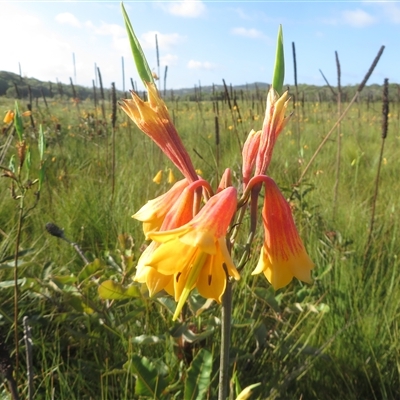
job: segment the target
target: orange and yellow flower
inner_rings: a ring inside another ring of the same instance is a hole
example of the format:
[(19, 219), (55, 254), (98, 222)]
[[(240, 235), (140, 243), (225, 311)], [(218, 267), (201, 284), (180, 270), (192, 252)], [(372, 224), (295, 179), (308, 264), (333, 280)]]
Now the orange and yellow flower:
[[(9, 123), (13, 122), (15, 116), (15, 112), (11, 110), (8, 110), (3, 120), (3, 121), (5, 124), (9, 124)], [(26, 111), (21, 114), (23, 116), (29, 116), (32, 114), (31, 111)]]
[(256, 159), (260, 143), (261, 135), (262, 131), (257, 131), (251, 130), (244, 144), (242, 152), (242, 158), (243, 162), (242, 169), (243, 184), (245, 188), (246, 187), (251, 177)]
[(285, 117), (285, 114), (289, 100), (287, 91), (280, 98), (278, 94), (271, 86), (271, 88), (268, 93), (266, 111), (256, 159), (255, 176), (265, 174), (271, 160), (274, 146), (279, 135), (291, 116)]
[(163, 195), (149, 201), (131, 217), (143, 222), (143, 230), (145, 234), (151, 231), (159, 230), (166, 216), (174, 204), (176, 204), (183, 191), (189, 184), (188, 180), (183, 179), (174, 184), (168, 192)]
[(135, 93), (131, 91), (132, 99), (125, 99), (121, 101), (120, 106), (142, 131), (151, 138), (177, 167), (189, 182), (196, 181), (198, 177), (193, 166), (190, 158), (171, 120), (168, 110), (164, 102), (160, 96), (154, 83), (145, 83), (148, 93), (148, 101), (144, 101)]
[[(141, 267), (135, 279), (141, 281), (145, 278), (143, 273), (150, 274), (146, 280), (150, 293), (154, 293), (162, 288), (171, 293), (173, 283), (173, 294), (178, 304), (173, 319), (177, 318), (191, 290), (196, 287), (202, 296), (221, 302), (222, 296), (225, 291), (227, 278), (232, 275), (237, 281), (240, 277), (233, 263), (226, 244), (225, 237), (228, 228), (237, 206), (237, 193), (235, 188), (229, 187), (210, 198), (210, 199), (195, 217), (185, 224), (174, 229), (147, 232), (146, 238), (153, 240), (152, 248), (142, 256), (138, 263)], [(161, 276), (156, 274), (153, 270), (157, 271)]]
[[(195, 193), (196, 189), (206, 181), (200, 180), (188, 185), (186, 179), (179, 182), (165, 195), (151, 201), (146, 204), (134, 217), (141, 220), (147, 219), (143, 224), (144, 234), (161, 229), (163, 231), (170, 230), (181, 226), (190, 221), (193, 217), (193, 208)], [(161, 244), (154, 241), (145, 249), (138, 262), (134, 280), (141, 283), (145, 283), (149, 291), (149, 295), (152, 296), (163, 289), (171, 295), (174, 295), (173, 275), (166, 275), (162, 274), (155, 269), (147, 265), (147, 260), (159, 246)]]
[(262, 214), (264, 229), (264, 242), (258, 264), (252, 274), (258, 274), (263, 272), (267, 279), (276, 290), (289, 284), (294, 277), (302, 281), (311, 283), (311, 271), (314, 266), (305, 249), (302, 241), (295, 226), (290, 207), (286, 200), (273, 180), (269, 177), (265, 177), (265, 196)]
[(14, 112), (12, 110), (8, 110), (3, 120), (4, 123), (7, 124), (11, 123), (14, 119)]
[(162, 170), (159, 170), (152, 180), (154, 183), (159, 184), (161, 183), (163, 172)]

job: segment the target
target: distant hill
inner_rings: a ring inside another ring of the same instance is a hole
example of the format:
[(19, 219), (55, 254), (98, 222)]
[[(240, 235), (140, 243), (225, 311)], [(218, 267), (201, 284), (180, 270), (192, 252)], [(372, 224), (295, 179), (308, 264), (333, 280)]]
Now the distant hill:
[[(32, 99), (44, 97), (49, 98), (60, 96), (65, 96), (70, 98), (75, 97), (73, 92), (72, 85), (68, 84), (49, 82), (44, 82), (34, 78), (21, 77), (13, 72), (0, 71), (0, 96), (5, 96), (11, 98)], [(216, 84), (211, 86), (199, 86), (195, 85), (191, 88), (187, 88), (167, 90), (166, 95), (167, 98), (181, 98), (191, 101), (205, 100), (213, 98), (224, 98), (225, 89), (223, 84)], [(227, 90), (231, 98), (264, 98), (270, 84), (259, 82), (246, 84), (238, 85), (228, 85)], [(298, 84), (299, 101), (326, 101), (335, 99), (331, 89), (327, 86), (321, 86)], [(360, 97), (372, 101), (380, 101), (382, 94), (382, 86), (376, 84), (365, 87)], [(93, 88), (75, 85), (74, 87), (76, 96), (82, 100), (94, 97), (94, 93)], [(391, 101), (400, 101), (400, 86), (397, 84), (390, 84), (389, 93)], [(343, 101), (349, 100), (355, 93), (357, 85), (343, 87)], [(110, 94), (110, 88), (104, 88), (105, 99), (108, 99)], [(125, 96), (121, 91), (117, 91), (117, 97), (121, 98)], [(296, 93), (293, 86), (289, 88), (292, 96)], [(100, 95), (100, 89), (96, 88), (96, 96)], [(335, 92), (338, 90), (333, 88)]]
[[(3, 71), (0, 71), (0, 96), (4, 96), (12, 98), (27, 98), (31, 97), (33, 98), (46, 96), (47, 97), (63, 96), (74, 97), (72, 86), (66, 84), (50, 82), (44, 82), (34, 78), (21, 77), (15, 73)], [(74, 86), (78, 98), (85, 99), (88, 97), (93, 97), (93, 88), (89, 88), (81, 86)]]

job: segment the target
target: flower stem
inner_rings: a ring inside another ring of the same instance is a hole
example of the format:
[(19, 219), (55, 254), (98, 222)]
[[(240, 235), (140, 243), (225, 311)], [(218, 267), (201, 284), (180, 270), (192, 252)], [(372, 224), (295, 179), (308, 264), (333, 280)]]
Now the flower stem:
[(18, 385), (19, 361), (19, 350), (18, 327), (18, 315), (19, 311), (18, 304), (19, 297), (18, 278), (18, 270), (19, 248), (22, 228), (24, 207), (24, 200), (25, 192), (21, 196), (20, 201), (18, 219), (17, 235), (16, 240), (15, 246), (14, 261), (14, 330), (15, 352), (15, 369), (14, 373), (15, 377), (15, 381)]
[(232, 283), (228, 280), (222, 302), (222, 314), (221, 337), (220, 365), (219, 380), (219, 389), (218, 400), (226, 400), (228, 396), (229, 380), (229, 364), (230, 342), (231, 330), (232, 308)]

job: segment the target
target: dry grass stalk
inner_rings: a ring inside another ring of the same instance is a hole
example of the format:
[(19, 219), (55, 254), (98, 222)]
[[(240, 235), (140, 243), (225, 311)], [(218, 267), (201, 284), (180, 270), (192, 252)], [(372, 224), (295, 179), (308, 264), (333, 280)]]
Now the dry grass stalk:
[(164, 74), (164, 98), (166, 95), (166, 87), (167, 75), (168, 71), (168, 67), (166, 64)]
[(233, 108), (231, 104), (230, 96), (229, 93), (228, 88), (224, 79), (222, 79), (224, 87), (225, 93), (225, 97), (228, 103), (228, 106), (231, 112), (232, 120), (235, 133), (237, 138), (239, 149), (241, 152), (242, 146), (238, 133), (237, 128), (237, 122), (234, 115)]
[[(338, 124), (337, 129), (337, 147), (336, 170), (336, 176), (334, 188), (333, 216), (334, 220), (336, 215), (337, 209), (338, 194), (339, 184), (340, 170), (341, 152), (341, 124)], [(337, 96), (337, 106), (338, 118), (341, 114), (341, 96), (342, 92), (341, 85), (341, 68), (339, 59), (337, 51), (335, 51), (336, 64), (337, 68), (338, 91)]]
[(112, 133), (112, 195), (111, 197), (113, 201), (115, 189), (115, 135), (117, 112), (117, 106), (116, 91), (115, 84), (116, 83), (112, 82), (111, 94), (112, 98), (111, 97), (112, 103), (112, 113), (111, 117)]
[(78, 119), (80, 116), (79, 99), (76, 91), (73, 82), (72, 78), (70, 76), (70, 83), (73, 95), (74, 103), (76, 106), (77, 111), (78, 115)]
[(42, 87), (41, 90), (42, 97), (44, 101), (46, 109), (48, 110), (48, 105), (47, 100), (44, 93), (43, 88)]
[(369, 69), (360, 85), (358, 87), (355, 94), (350, 102), (342, 114), (338, 119), (326, 136), (324, 138), (311, 158), (307, 165), (303, 171), (296, 185), (299, 185), (308, 171), (310, 167), (321, 150), (324, 145), (328, 140), (330, 136), (340, 123), (347, 114), (347, 113), (356, 100), (363, 89), (368, 80), (377, 64), (384, 50), (385, 46), (381, 46), (381, 47), (370, 68)]
[(217, 115), (216, 114), (214, 118), (215, 122), (215, 135), (216, 153), (216, 159), (217, 171), (219, 171), (219, 167), (220, 151), (220, 140), (219, 123), (219, 119)]
[(375, 188), (373, 197), (372, 202), (372, 206), (370, 224), (366, 248), (364, 255), (364, 267), (371, 245), (375, 219), (376, 206), (378, 194), (380, 175), (381, 167), (383, 159), (384, 144), (387, 136), (388, 128), (389, 103), (388, 86), (388, 80), (387, 77), (384, 81), (382, 103), (382, 117), (381, 142), (381, 146), (376, 177), (375, 182)]

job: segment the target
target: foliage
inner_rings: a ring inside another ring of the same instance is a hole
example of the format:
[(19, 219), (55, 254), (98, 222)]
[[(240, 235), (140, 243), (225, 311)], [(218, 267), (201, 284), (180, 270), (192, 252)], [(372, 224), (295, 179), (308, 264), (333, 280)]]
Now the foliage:
[[(19, 321), (26, 315), (32, 328), (35, 399), (215, 398), (219, 334), (219, 307), (193, 295), (179, 323), (172, 323), (170, 315), (176, 304), (168, 297), (149, 298), (143, 288), (132, 282), (135, 262), (145, 247), (140, 226), (129, 217), (149, 198), (156, 197), (168, 187), (168, 182), (148, 183), (158, 170), (176, 170), (121, 112), (117, 115), (115, 193), (111, 196), (111, 133), (108, 101), (104, 103), (106, 115), (88, 99), (78, 105), (63, 98), (50, 101), (47, 108), (41, 99), (33, 110), (34, 128), (28, 119), (23, 119), (25, 139), (30, 150), (32, 166), (40, 167), (37, 126), (42, 123), (46, 144), (46, 171), (39, 202), (24, 222), (19, 250)], [(397, 170), (398, 137), (400, 108), (398, 103), (391, 104), (390, 125), (382, 170), (373, 245), (368, 254), (364, 256), (370, 215), (370, 204), (380, 145), (380, 106), (363, 101), (355, 105), (341, 127), (343, 148), (337, 214), (332, 213), (336, 144), (328, 142), (301, 186), (294, 186), (305, 164), (336, 119), (336, 108), (332, 102), (309, 101), (297, 107), (291, 123), (281, 135), (270, 169), (290, 200), (301, 235), (316, 266), (313, 286), (293, 282), (288, 288), (274, 292), (262, 278), (249, 275), (258, 260), (250, 258), (235, 289), (231, 358), (233, 398), (247, 386), (260, 382), (253, 390), (253, 398), (292, 398), (323, 399), (396, 398), (400, 396), (400, 345), (398, 323), (400, 301), (398, 196), (400, 192)], [(233, 111), (223, 99), (218, 101), (220, 144), (216, 145), (214, 132), (216, 109), (210, 101), (167, 100), (174, 121), (196, 164), (206, 178), (222, 172), (222, 165), (239, 165), (237, 136), (243, 141), (250, 129), (262, 126), (265, 91), (257, 102), (245, 90)], [(9, 348), (13, 351), (13, 263), (18, 213), (9, 191), (9, 179), (1, 178), (0, 184), (0, 330)], [(4, 125), (0, 151), (1, 166), (8, 166), (18, 140)], [(46, 222), (53, 222), (64, 228), (65, 236), (78, 244), (90, 262), (86, 265), (71, 245), (45, 232)], [(19, 390), (26, 397), (26, 369), (25, 346), (20, 342)], [(0, 99), (0, 115), (15, 106), (8, 99)]]

